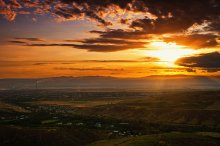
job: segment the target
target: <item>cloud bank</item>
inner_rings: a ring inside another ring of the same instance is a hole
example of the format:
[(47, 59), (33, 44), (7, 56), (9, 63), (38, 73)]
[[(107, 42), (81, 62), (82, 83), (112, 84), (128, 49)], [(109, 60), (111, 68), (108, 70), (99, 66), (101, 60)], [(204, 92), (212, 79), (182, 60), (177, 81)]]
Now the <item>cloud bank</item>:
[(220, 53), (218, 52), (213, 52), (211, 53), (201, 54), (194, 56), (189, 57), (185, 57), (181, 58), (176, 61), (176, 64), (181, 66), (193, 68), (201, 68), (211, 72), (212, 71), (220, 71)]
[[(94, 0), (0, 0), (0, 15), (11, 21), (15, 20), (17, 15), (50, 15), (58, 21), (70, 21), (87, 19), (93, 22), (96, 22), (98, 26), (104, 26), (105, 30), (102, 31), (96, 30), (89, 31), (100, 36), (96, 38), (87, 39), (74, 43), (58, 43), (54, 44), (46, 43), (31, 43), (30, 46), (67, 46), (90, 51), (103, 52), (108, 52), (125, 50), (130, 49), (145, 48), (149, 41), (152, 36), (160, 36), (161, 39), (167, 42), (171, 42), (175, 41), (178, 44), (196, 49), (219, 47), (220, 15), (220, 0), (198, 0), (200, 1), (184, 0), (173, 1), (155, 0)], [(112, 28), (111, 26), (119, 25), (118, 23), (126, 29), (118, 28)], [(141, 15), (141, 17), (137, 17), (137, 13)], [(141, 39), (145, 39), (145, 43), (141, 40)], [(32, 39), (31, 41), (37, 41)]]

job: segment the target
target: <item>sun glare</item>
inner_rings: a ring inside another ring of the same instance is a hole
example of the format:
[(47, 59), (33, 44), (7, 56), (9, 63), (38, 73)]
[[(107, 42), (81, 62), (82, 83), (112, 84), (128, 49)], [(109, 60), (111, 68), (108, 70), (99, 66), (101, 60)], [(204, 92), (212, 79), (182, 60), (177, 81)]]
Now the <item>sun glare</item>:
[(161, 42), (163, 41), (159, 42), (159, 41), (157, 42), (153, 42), (152, 41), (151, 46), (155, 49), (157, 50), (153, 50), (148, 53), (148, 55), (159, 58), (162, 61), (170, 63), (174, 63), (177, 59), (182, 57), (194, 54), (196, 52), (192, 49), (188, 49), (183, 47), (185, 46), (176, 45), (176, 43), (171, 43)]

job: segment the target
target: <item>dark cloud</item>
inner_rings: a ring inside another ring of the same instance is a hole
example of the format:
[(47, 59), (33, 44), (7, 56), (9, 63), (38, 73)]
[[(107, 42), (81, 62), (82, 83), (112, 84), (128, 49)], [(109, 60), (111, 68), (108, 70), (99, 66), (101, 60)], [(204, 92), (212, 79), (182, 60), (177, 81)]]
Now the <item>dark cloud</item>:
[(99, 11), (94, 11), (97, 9), (92, 9), (88, 8), (88, 5), (83, 4), (79, 5), (71, 3), (73, 5), (61, 5), (63, 4), (56, 5), (55, 10), (55, 12), (54, 13), (60, 17), (63, 18), (68, 19), (66, 20), (71, 19), (69, 20), (73, 19), (73, 20), (84, 17), (84, 15), (94, 20), (95, 20), (101, 24), (105, 26), (110, 25), (111, 25), (111, 22), (109, 22), (103, 19), (97, 14), (98, 12)]
[(26, 42), (24, 41), (14, 40), (10, 40), (12, 41), (8, 41), (9, 43), (20, 44), (26, 44)]
[(218, 19), (213, 20), (210, 25), (209, 25), (207, 29), (210, 31), (212, 31), (219, 32), (220, 30), (220, 18), (216, 18)]
[(186, 71), (189, 72), (196, 72), (196, 70), (191, 68), (187, 68)]
[(218, 18), (220, 13), (219, 9), (220, 5), (220, 2), (217, 0), (206, 0), (194, 1), (188, 0), (170, 1), (156, 0), (158, 1), (150, 0), (148, 0), (144, 1), (144, 2), (150, 12), (160, 18), (153, 22), (155, 24), (155, 28), (156, 26), (160, 27), (161, 26), (166, 28), (167, 25), (170, 25), (170, 27), (177, 27), (176, 30), (183, 30), (195, 23), (200, 24), (205, 20), (209, 20), (212, 21)]
[(133, 43), (132, 41), (131, 43), (123, 45), (105, 45), (107, 44), (99, 45), (84, 44), (80, 45), (73, 45), (73, 47), (80, 49), (85, 49), (89, 51), (102, 52), (112, 52), (131, 49), (141, 48), (145, 48), (145, 46), (143, 46), (147, 43), (141, 42)]
[(20, 40), (31, 41), (35, 42), (33, 41), (45, 41), (43, 39), (37, 38), (13, 38), (16, 40)]
[(80, 41), (80, 42), (84, 44), (76, 45), (73, 47), (81, 49), (86, 49), (90, 51), (105, 52), (117, 51), (130, 49), (141, 48), (145, 48), (145, 46), (147, 43), (148, 42), (134, 41), (135, 40), (130, 41), (119, 39), (105, 38), (99, 37), (101, 38), (87, 39)]
[[(220, 2), (217, 0), (202, 0), (198, 1), (186, 0), (182, 0), (174, 1), (170, 0), (166, 1), (162, 0), (109, 0), (50, 0), (39, 1), (25, 0), (0, 0), (0, 6), (3, 8), (8, 8), (14, 12), (18, 12), (28, 8), (31, 8), (35, 10), (34, 12), (39, 11), (43, 13), (47, 13), (66, 19), (72, 19), (74, 20), (80, 17), (87, 17), (97, 21), (101, 24), (106, 26), (111, 25), (110, 21), (106, 20), (105, 14), (114, 13), (122, 13), (118, 9), (135, 12), (147, 12), (159, 18), (155, 21), (153, 21), (158, 27), (162, 26), (164, 27), (168, 24), (173, 25), (178, 25), (178, 29), (182, 30), (187, 27), (194, 23), (200, 23), (204, 20), (209, 20), (211, 21), (219, 17), (219, 13)], [(136, 24), (142, 22), (148, 24), (144, 18), (142, 21), (140, 20), (134, 22), (132, 26), (145, 27), (144, 25)]]
[(34, 42), (42, 42), (45, 40), (38, 38), (14, 38), (13, 40), (9, 40), (8, 42), (13, 44), (28, 45), (29, 45)]
[(96, 31), (94, 30), (89, 32), (94, 33), (101, 35), (100, 36), (100, 38), (109, 38), (114, 39), (112, 38), (117, 39), (149, 39), (149, 37), (146, 33), (146, 32), (136, 30), (130, 31), (131, 30), (115, 29), (109, 29), (106, 31)]
[(76, 45), (74, 44), (68, 44), (62, 43), (58, 44), (60, 43), (49, 44), (45, 43), (46, 44), (42, 43), (37, 43), (39, 44), (25, 44), (28, 46), (43, 46), (41, 47), (50, 46), (62, 46), (73, 47)]
[(119, 43), (115, 44), (86, 44), (88, 43), (82, 44), (67, 44), (63, 43), (57, 44), (27, 44), (27, 46), (43, 46), (41, 47), (46, 46), (60, 46), (73, 47), (79, 49), (84, 49), (89, 51), (102, 52), (111, 52), (124, 50), (138, 48), (144, 48), (146, 43), (147, 42), (128, 42), (125, 44), (117, 44)]
[[(145, 45), (141, 42), (125, 42), (129, 40), (149, 39), (149, 34), (153, 34), (182, 33), (195, 24), (200, 25), (207, 21), (209, 25), (206, 28), (206, 30), (213, 31), (212, 34), (207, 34), (202, 35), (196, 34), (186, 36), (184, 35), (175, 40), (177, 43), (192, 46), (195, 48), (200, 48), (213, 47), (218, 45), (216, 40), (217, 36), (212, 35), (215, 34), (219, 34), (220, 28), (220, 18), (219, 20), (220, 12), (220, 0), (180, 0), (176, 1), (170, 0), (164, 1), (166, 0), (35, 0), (0, 0), (0, 13), (9, 20), (14, 20), (17, 14), (22, 14), (24, 12), (28, 14), (28, 12), (38, 15), (48, 14), (53, 16), (57, 19), (70, 20), (89, 19), (95, 21), (100, 25), (105, 26), (109, 26), (115, 23), (115, 19), (111, 19), (111, 13), (119, 17), (123, 10), (125, 12), (142, 12), (143, 18), (138, 17), (133, 19), (121, 17), (118, 18), (123, 25), (127, 25), (129, 28), (128, 30), (122, 29), (107, 29), (103, 31), (91, 31), (91, 33), (95, 33), (99, 35), (99, 37), (95, 39), (90, 39), (82, 40), (80, 44), (30, 44), (33, 46), (70, 46), (81, 49), (85, 49), (91, 51), (103, 51), (105, 52), (122, 50), (136, 48), (141, 48)], [(167, 38), (166, 41), (173, 41), (174, 38)], [(31, 41), (38, 41), (36, 40), (28, 40)]]
[(32, 65), (40, 66), (44, 65), (55, 64), (53, 63), (48, 63), (44, 62), (40, 62), (38, 63), (33, 63)]
[(181, 18), (170, 17), (172, 18), (159, 18), (155, 20), (150, 19), (148, 18), (142, 19), (138, 19), (133, 21), (130, 26), (131, 28), (140, 29), (146, 33), (147, 34), (156, 34), (173, 33), (182, 32), (189, 28), (190, 27), (195, 23), (194, 20), (187, 20), (186, 22), (185, 18), (179, 17)]
[(186, 35), (174, 36), (162, 39), (166, 42), (175, 42), (179, 45), (183, 45), (198, 49), (205, 48), (209, 48), (218, 46), (217, 38), (218, 40), (219, 38), (220, 37), (212, 34), (193, 34), (191, 35)]
[(88, 44), (125, 44), (134, 43), (126, 40), (118, 39), (101, 38), (93, 38), (91, 39), (85, 39), (78, 42), (80, 42)]
[(211, 71), (215, 70), (214, 71), (220, 70), (220, 53), (216, 52), (211, 52), (213, 53), (202, 54), (194, 56), (189, 57), (185, 57), (178, 59), (175, 63), (178, 65), (188, 67), (192, 67), (201, 68), (205, 70)]
[(89, 51), (102, 52), (111, 52), (125, 50), (139, 48), (144, 48), (145, 43), (141, 42), (137, 42), (139, 43), (131, 43), (124, 45), (94, 45), (88, 44), (76, 45), (76, 44), (72, 46), (79, 49), (85, 49)]
[(26, 44), (29, 46), (62, 46), (71, 47), (79, 49), (84, 49), (89, 51), (102, 52), (111, 52), (124, 50), (141, 48), (145, 48), (145, 45), (149, 43), (145, 41), (135, 40), (135, 38), (138, 39), (137, 37), (142, 38), (146, 38), (146, 36), (144, 37), (136, 35), (141, 33), (137, 32), (128, 32), (128, 34), (122, 33), (120, 32), (125, 32), (121, 30), (115, 31), (117, 30), (109, 30), (109, 34), (105, 33), (107, 32), (102, 32), (96, 31), (91, 33), (100, 33), (100, 37), (81, 40), (65, 40), (65, 42), (72, 42), (70, 43), (56, 43), (52, 44), (44, 43), (38, 43)]

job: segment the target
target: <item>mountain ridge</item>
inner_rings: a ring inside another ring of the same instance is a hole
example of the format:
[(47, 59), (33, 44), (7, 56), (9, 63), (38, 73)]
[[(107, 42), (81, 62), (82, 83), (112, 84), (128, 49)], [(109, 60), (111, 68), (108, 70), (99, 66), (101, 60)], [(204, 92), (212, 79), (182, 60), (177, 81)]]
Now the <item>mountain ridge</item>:
[(119, 78), (108, 76), (82, 76), (78, 77), (70, 76), (50, 77), (44, 78), (24, 78), (20, 79), (18, 78), (4, 79), (0, 79), (0, 89), (36, 89), (34, 88), (43, 89), (47, 89), (80, 88), (147, 88), (145, 89), (152, 88), (185, 88), (208, 87), (213, 87), (217, 88), (220, 87), (220, 76), (200, 76), (180, 75), (161, 75), (157, 76), (149, 76), (138, 78)]

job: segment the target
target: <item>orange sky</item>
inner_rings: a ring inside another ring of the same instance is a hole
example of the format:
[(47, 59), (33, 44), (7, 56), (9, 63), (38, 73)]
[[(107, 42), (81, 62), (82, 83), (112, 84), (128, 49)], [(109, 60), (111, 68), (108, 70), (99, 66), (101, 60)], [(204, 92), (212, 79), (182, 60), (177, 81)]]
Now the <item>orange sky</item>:
[[(9, 2), (5, 0), (0, 0), (0, 69), (0, 78), (29, 78), (63, 76), (103, 76), (126, 77), (140, 77), (152, 75), (171, 75), (176, 74), (199, 75), (219, 75), (220, 66), (219, 41), (220, 43), (219, 26), (220, 22), (219, 5), (219, 1), (201, 1), (200, 3), (189, 1), (182, 1), (171, 3), (161, 1), (155, 2), (143, 1), (123, 1), (115, 3), (88, 1), (77, 1), (73, 0), (68, 3), (62, 0), (56, 2), (36, 1), (31, 1), (26, 3), (16, 0)], [(206, 8), (206, 12), (202, 11)]]

